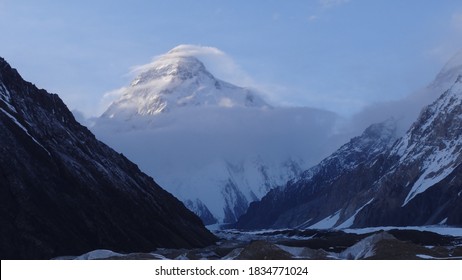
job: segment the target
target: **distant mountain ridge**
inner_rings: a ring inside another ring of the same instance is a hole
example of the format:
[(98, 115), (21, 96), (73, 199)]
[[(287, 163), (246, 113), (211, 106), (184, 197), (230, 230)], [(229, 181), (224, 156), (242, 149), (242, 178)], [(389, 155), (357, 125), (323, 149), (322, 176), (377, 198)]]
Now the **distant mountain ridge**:
[[(354, 227), (430, 225), (439, 224), (457, 226), (462, 226), (462, 175), (461, 171), (462, 155), (462, 70), (460, 57), (456, 56), (439, 74), (427, 90), (440, 91), (440, 97), (430, 105), (424, 108), (418, 118), (404, 136), (400, 137), (393, 134), (393, 120), (373, 125), (364, 132), (362, 136), (353, 139), (319, 164), (305, 172), (297, 179), (290, 181), (285, 189), (272, 191), (258, 202), (251, 204), (247, 213), (242, 216), (236, 224), (237, 228), (282, 228), (286, 227), (307, 228), (343, 228)], [(380, 133), (370, 133), (371, 129)]]
[(5, 259), (45, 259), (67, 255), (78, 255), (88, 251), (103, 248), (118, 251), (151, 251), (159, 247), (182, 248), (203, 247), (214, 243), (217, 239), (203, 225), (199, 218), (185, 208), (183, 204), (156, 184), (153, 179), (140, 171), (136, 165), (98, 140), (88, 129), (78, 123), (59, 97), (24, 81), (18, 73), (4, 59), (0, 58), (0, 168), (0, 258)]

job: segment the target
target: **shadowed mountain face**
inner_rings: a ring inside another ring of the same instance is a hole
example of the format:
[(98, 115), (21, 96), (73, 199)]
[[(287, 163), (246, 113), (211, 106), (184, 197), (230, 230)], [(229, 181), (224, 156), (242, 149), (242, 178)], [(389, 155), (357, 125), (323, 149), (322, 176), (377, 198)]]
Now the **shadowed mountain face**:
[(32, 84), (23, 80), (16, 70), (11, 68), (5, 60), (0, 57), (0, 233), (0, 258), (5, 259), (43, 259), (66, 255), (75, 255), (101, 248), (124, 252), (141, 251), (146, 253), (159, 247), (182, 248), (202, 247), (215, 243), (216, 237), (205, 229), (200, 219), (184, 207), (182, 203), (155, 183), (153, 179), (141, 172), (136, 165), (95, 138), (89, 130), (78, 123), (58, 96), (37, 88)]

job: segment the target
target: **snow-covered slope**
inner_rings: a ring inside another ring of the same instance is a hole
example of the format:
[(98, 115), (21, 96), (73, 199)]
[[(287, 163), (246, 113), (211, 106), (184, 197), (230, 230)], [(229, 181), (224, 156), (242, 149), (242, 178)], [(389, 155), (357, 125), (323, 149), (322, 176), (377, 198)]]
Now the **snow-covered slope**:
[(462, 76), (459, 75), (453, 86), (447, 91), (434, 103), (426, 108), (422, 113), (419, 119), (405, 136), (397, 144), (391, 152), (391, 156), (399, 156), (400, 160), (396, 168), (403, 166), (407, 166), (418, 164), (420, 172), (418, 179), (413, 182), (409, 182), (412, 186), (402, 206), (404, 206), (417, 195), (425, 191), (430, 187), (442, 180), (452, 172), (462, 161)]
[[(450, 88), (445, 91), (434, 103), (424, 108), (419, 117), (406, 134), (392, 147), (387, 156), (387, 161), (391, 164), (387, 171), (372, 187), (377, 190), (374, 201), (365, 207), (356, 217), (354, 225), (358, 226), (371, 225), (396, 225), (400, 226), (437, 224), (462, 225), (462, 199), (460, 195), (462, 188), (462, 73), (460, 73)], [(457, 69), (462, 70), (462, 66)]]
[(159, 183), (183, 201), (207, 223), (222, 222), (234, 222), (247, 208), (249, 203), (260, 198), (271, 189), (288, 181), (330, 152), (332, 131), (337, 116), (331, 112), (307, 108), (278, 108), (268, 105), (259, 94), (249, 89), (236, 86), (215, 78), (196, 57), (185, 55), (178, 47), (145, 66), (129, 87), (125, 88), (119, 99), (113, 102), (92, 129), (97, 135), (139, 164), (144, 171), (156, 178)]

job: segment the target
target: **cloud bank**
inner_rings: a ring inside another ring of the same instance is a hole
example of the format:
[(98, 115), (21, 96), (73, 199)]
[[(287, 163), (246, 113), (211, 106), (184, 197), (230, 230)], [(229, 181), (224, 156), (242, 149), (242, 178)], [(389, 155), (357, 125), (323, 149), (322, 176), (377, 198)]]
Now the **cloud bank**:
[(335, 150), (338, 139), (332, 133), (338, 118), (334, 113), (321, 110), (306, 108), (276, 108), (212, 107), (208, 106), (187, 108), (153, 116), (142, 116), (134, 122), (121, 122), (110, 119), (99, 119), (92, 130), (98, 138), (126, 156), (152, 177), (164, 188), (183, 201), (200, 199), (219, 221), (225, 218), (224, 206), (226, 198), (236, 196), (232, 191), (226, 195), (228, 185), (232, 182), (245, 196), (248, 202), (261, 198), (271, 186), (265, 185), (265, 177), (283, 186), (290, 178), (287, 174), (291, 171), (292, 161), (297, 164), (295, 168), (305, 170)]

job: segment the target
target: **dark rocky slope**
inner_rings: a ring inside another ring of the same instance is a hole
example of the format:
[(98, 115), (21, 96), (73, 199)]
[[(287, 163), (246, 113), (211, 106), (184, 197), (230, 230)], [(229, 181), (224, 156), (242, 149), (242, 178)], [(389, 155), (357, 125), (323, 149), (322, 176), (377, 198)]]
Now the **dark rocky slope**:
[(0, 58), (0, 246), (0, 258), (5, 259), (44, 259), (64, 255), (75, 255), (101, 248), (124, 252), (140, 251), (147, 252), (159, 247), (183, 248), (202, 247), (216, 242), (216, 237), (205, 229), (199, 218), (185, 208), (183, 204), (156, 184), (152, 179), (140, 171), (136, 165), (95, 138), (87, 128), (79, 124), (57, 94), (50, 94), (25, 81), (4, 59)]

